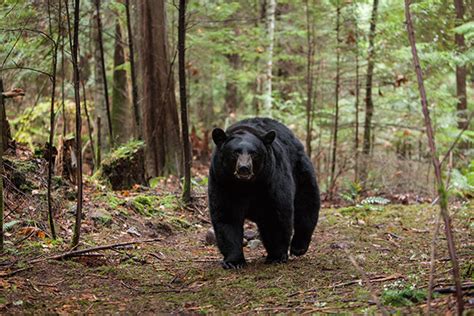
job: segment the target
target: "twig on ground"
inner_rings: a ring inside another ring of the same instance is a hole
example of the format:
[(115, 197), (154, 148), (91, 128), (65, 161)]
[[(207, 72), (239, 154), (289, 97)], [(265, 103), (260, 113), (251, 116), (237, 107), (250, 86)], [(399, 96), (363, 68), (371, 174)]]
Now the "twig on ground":
[(149, 243), (163, 240), (160, 238), (153, 238), (155, 239), (142, 240), (127, 242), (112, 244), (83, 249), (79, 250), (71, 251), (61, 254), (40, 259), (32, 260), (27, 263), (35, 263), (50, 260), (58, 260), (65, 259), (76, 256), (91, 252), (111, 249), (125, 246), (134, 244), (145, 243)]
[(366, 284), (367, 288), (368, 288), (373, 300), (376, 304), (380, 311), (384, 316), (389, 314), (380, 301), (373, 288), (369, 279), (363, 270), (352, 255), (351, 255), (347, 249), (343, 249), (351, 262), (361, 276), (361, 277)]
[[(397, 279), (404, 278), (404, 276), (400, 274), (396, 274), (385, 277), (383, 276), (381, 276), (375, 277), (369, 280), (372, 283), (383, 282)], [(346, 282), (335, 284), (333, 287), (335, 288), (342, 287), (359, 283), (363, 282), (362, 281), (362, 279), (356, 279), (358, 280), (354, 280)]]

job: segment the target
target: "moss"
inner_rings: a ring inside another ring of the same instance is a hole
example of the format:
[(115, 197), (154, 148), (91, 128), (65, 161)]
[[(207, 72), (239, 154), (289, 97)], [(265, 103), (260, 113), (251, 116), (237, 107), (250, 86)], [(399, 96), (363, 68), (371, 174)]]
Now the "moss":
[(123, 159), (127, 159), (130, 158), (141, 149), (144, 149), (145, 145), (144, 141), (136, 140), (132, 140), (127, 143), (119, 147), (109, 155), (102, 161), (102, 165), (112, 165), (118, 161)]
[(135, 184), (146, 185), (145, 175), (144, 152), (145, 146), (143, 141), (133, 140), (121, 146), (107, 156), (101, 163), (100, 171), (92, 177), (95, 179), (105, 180), (111, 186), (113, 190), (131, 189)]

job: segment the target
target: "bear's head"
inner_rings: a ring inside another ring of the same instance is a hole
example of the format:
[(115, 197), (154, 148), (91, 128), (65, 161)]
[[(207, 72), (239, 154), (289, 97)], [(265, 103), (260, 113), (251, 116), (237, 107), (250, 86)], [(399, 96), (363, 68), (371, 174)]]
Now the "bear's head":
[(269, 147), (274, 141), (277, 133), (273, 130), (261, 135), (244, 130), (240, 130), (234, 131), (228, 134), (219, 128), (215, 128), (212, 133), (213, 140), (217, 147), (217, 154), (218, 154), (225, 172), (233, 176), (240, 181), (251, 181), (255, 180), (264, 168), (268, 153)]

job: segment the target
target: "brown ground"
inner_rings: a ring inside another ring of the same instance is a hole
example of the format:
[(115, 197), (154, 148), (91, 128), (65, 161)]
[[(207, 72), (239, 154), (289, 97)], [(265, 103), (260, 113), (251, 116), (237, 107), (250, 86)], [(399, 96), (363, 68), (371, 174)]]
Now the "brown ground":
[[(139, 195), (150, 194), (141, 192), (122, 192), (110, 198), (111, 193), (101, 194), (88, 190), (86, 194), (86, 216), (82, 247), (161, 236), (162, 240), (157, 242), (98, 252), (91, 256), (85, 256), (63, 261), (50, 260), (29, 264), (27, 260), (66, 251), (67, 242), (53, 242), (38, 233), (23, 241), (20, 229), (10, 232), (6, 255), (0, 261), (0, 314), (35, 313), (116, 313), (129, 314), (167, 312), (178, 313), (223, 312), (235, 313), (314, 312), (373, 312), (377, 310), (366, 285), (359, 281), (361, 277), (349, 260), (349, 255), (353, 256), (371, 280), (375, 293), (389, 310), (407, 313), (420, 312), (425, 308), (425, 301), (414, 303), (405, 301), (397, 306), (396, 299), (404, 296), (396, 290), (425, 295), (428, 279), (430, 246), (437, 209), (428, 205), (396, 205), (335, 209), (323, 209), (310, 251), (302, 258), (292, 258), (287, 265), (264, 265), (264, 251), (261, 247), (254, 250), (244, 248), (249, 265), (240, 271), (225, 271), (219, 266), (220, 255), (215, 246), (204, 245), (203, 238), (210, 224), (206, 220), (205, 202), (202, 197), (192, 210), (172, 210), (171, 202), (162, 196), (151, 201), (151, 208), (161, 211), (143, 216), (130, 200)], [(453, 209), (456, 241), (464, 284), (473, 284), (473, 225), (474, 211), (472, 203), (458, 206)], [(436, 288), (451, 286), (450, 272), (451, 266), (447, 256), (445, 240), (442, 233), (437, 245), (435, 282)], [(454, 311), (454, 298), (450, 295), (438, 295), (434, 301), (435, 312)], [(111, 223), (92, 222), (87, 215), (98, 207), (103, 207), (112, 214)], [(61, 224), (64, 240), (68, 240), (72, 215)], [(472, 308), (473, 290), (465, 295), (467, 307)], [(133, 236), (125, 231), (131, 226), (136, 227), (141, 236)]]

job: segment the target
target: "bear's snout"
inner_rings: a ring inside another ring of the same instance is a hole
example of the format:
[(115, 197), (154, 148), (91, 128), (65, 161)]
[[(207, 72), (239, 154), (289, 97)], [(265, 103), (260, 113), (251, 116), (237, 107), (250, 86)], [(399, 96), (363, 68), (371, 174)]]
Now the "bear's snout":
[(250, 180), (254, 176), (253, 171), (253, 166), (252, 159), (250, 155), (246, 153), (239, 155), (236, 164), (234, 175), (235, 175), (237, 179), (242, 180)]

